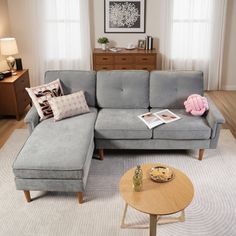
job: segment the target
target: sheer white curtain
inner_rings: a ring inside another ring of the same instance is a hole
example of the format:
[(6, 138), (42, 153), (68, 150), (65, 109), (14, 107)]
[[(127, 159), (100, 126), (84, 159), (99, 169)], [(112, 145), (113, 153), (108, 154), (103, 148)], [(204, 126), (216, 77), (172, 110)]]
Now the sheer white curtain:
[(43, 82), (43, 78), (45, 70), (64, 69), (78, 69), (89, 70), (91, 67), (91, 45), (90, 34), (89, 11), (89, 1), (79, 0), (8, 0), (9, 11), (12, 30), (12, 34), (16, 37), (21, 56), (22, 56), (24, 67), (30, 69), (31, 81), (31, 85), (37, 85)]
[(164, 42), (162, 51), (163, 53), (163, 69), (180, 70), (200, 70), (204, 72), (205, 89), (221, 89), (221, 73), (223, 53), (224, 34), (225, 26), (225, 19), (227, 0), (165, 0), (165, 21)]

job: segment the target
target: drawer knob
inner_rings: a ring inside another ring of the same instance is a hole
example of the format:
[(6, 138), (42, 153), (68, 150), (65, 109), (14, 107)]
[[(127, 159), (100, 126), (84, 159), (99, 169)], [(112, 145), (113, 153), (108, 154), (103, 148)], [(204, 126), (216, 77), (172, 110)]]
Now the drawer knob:
[(125, 59), (127, 58), (122, 58), (123, 61), (127, 60)]
[(103, 58), (103, 60), (108, 60), (108, 58)]
[(142, 60), (146, 61), (148, 59), (146, 58), (142, 58)]

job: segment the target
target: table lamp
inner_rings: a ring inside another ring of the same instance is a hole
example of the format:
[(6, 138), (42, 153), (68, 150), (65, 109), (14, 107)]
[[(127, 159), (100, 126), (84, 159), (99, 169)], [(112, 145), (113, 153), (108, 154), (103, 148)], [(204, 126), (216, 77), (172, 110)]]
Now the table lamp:
[(0, 50), (2, 55), (5, 56), (9, 56), (6, 59), (6, 60), (11, 72), (12, 72), (12, 75), (16, 75), (16, 73), (14, 69), (13, 70), (15, 63), (15, 58), (12, 56), (18, 53), (18, 47), (17, 49), (16, 39), (14, 38), (2, 38), (0, 41)]

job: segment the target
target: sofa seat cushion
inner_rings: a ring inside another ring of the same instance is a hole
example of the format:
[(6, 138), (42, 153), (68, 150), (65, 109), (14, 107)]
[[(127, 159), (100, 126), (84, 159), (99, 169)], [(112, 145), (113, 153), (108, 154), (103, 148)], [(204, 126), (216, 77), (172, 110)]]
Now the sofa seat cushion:
[(89, 113), (77, 116), (56, 122), (51, 118), (44, 121), (39, 124), (28, 139), (20, 152), (13, 165), (13, 171), (16, 178), (51, 179), (82, 179), (84, 174), (83, 169), (86, 164), (86, 160), (89, 149), (93, 140), (94, 128), (97, 112), (95, 108), (91, 108)]
[(95, 137), (98, 139), (150, 139), (152, 136), (152, 131), (147, 128), (147, 127), (137, 116), (144, 113), (148, 112), (148, 109), (101, 109), (98, 114), (97, 120), (95, 126)]
[[(165, 124), (164, 124), (153, 129), (153, 138), (156, 139), (161, 139), (190, 140), (209, 139), (211, 135), (211, 129), (208, 124), (205, 118), (203, 117), (195, 116), (189, 115), (191, 114), (186, 113), (184, 109), (169, 109), (176, 114), (181, 117), (181, 119), (171, 123)], [(163, 109), (153, 109), (150, 111), (155, 112), (162, 110)]]

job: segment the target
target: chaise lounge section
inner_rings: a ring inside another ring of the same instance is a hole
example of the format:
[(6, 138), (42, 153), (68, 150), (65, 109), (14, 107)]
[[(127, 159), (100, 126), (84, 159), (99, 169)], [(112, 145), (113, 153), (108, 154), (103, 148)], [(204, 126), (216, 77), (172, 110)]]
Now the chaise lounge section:
[(83, 203), (83, 193), (86, 185), (90, 164), (94, 149), (94, 129), (97, 113), (95, 106), (95, 72), (69, 71), (48, 71), (45, 76), (45, 82), (47, 83), (60, 78), (63, 88), (66, 93), (71, 93), (82, 89), (85, 91), (85, 95), (87, 102), (90, 107), (90, 112), (82, 115), (73, 117), (56, 122), (52, 118), (39, 122), (39, 118), (36, 109), (32, 108), (24, 120), (28, 125), (31, 134), (18, 156), (13, 165), (13, 170), (15, 177), (16, 189), (24, 191), (27, 201), (31, 201), (29, 190), (48, 191), (53, 191), (76, 192), (80, 203)]

